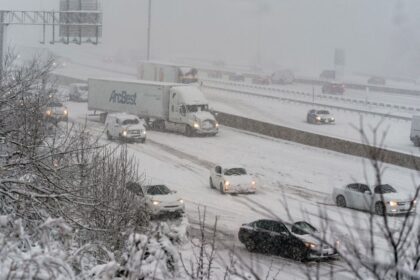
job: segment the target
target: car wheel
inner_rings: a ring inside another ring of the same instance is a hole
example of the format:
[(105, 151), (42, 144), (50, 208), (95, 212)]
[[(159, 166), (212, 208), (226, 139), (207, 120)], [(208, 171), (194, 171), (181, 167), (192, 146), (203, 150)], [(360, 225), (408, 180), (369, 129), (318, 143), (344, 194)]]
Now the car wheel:
[(210, 188), (214, 189), (215, 188), (211, 177), (210, 176), (209, 181)]
[(337, 195), (336, 201), (336, 205), (340, 207), (346, 207), (346, 201), (344, 197), (345, 196), (340, 195), (338, 197)]
[(185, 134), (187, 137), (191, 137), (193, 133), (193, 132), (190, 126), (188, 125), (187, 125), (185, 130)]
[(224, 184), (220, 183), (220, 192), (223, 194), (225, 194), (224, 187), (223, 189), (223, 185)]
[(255, 242), (251, 239), (249, 239), (245, 242), (245, 246), (248, 251), (253, 252), (256, 250), (256, 246)]
[(290, 256), (293, 260), (301, 262), (304, 261), (306, 256), (305, 251), (300, 248), (296, 247), (292, 247), (290, 252)]
[(383, 203), (381, 202), (377, 202), (375, 205), (375, 212), (376, 214), (381, 216), (385, 215), (385, 207)]

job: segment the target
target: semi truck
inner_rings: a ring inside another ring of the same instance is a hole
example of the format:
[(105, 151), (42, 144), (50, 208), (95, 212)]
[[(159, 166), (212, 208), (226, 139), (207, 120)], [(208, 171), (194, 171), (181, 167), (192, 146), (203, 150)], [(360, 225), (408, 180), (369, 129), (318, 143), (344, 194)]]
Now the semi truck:
[(144, 119), (149, 129), (182, 133), (188, 136), (201, 135), (213, 136), (217, 134), (219, 125), (214, 116), (209, 110), (208, 102), (199, 88), (193, 85), (137, 80), (111, 79), (88, 79), (89, 88), (88, 93), (88, 110), (100, 111), (100, 117), (101, 121), (105, 121), (107, 113), (118, 112), (132, 114)]
[(198, 71), (196, 68), (188, 66), (183, 66), (172, 64), (163, 63), (155, 62), (150, 62), (140, 62), (138, 69), (138, 79), (143, 80), (158, 81), (163, 82), (178, 83), (182, 83), (186, 84), (198, 82)]

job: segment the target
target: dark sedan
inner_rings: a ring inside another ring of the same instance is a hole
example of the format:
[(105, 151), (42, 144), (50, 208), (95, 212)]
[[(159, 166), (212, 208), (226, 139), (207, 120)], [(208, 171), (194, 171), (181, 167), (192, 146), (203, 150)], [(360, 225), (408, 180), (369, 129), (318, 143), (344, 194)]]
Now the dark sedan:
[(345, 87), (343, 83), (335, 82), (326, 82), (322, 87), (322, 93), (335, 94), (343, 94), (345, 90)]
[[(317, 233), (316, 229), (308, 223), (303, 221), (297, 222), (288, 227), (285, 223), (279, 221), (262, 219), (247, 224), (243, 224), (240, 229), (238, 235), (239, 240), (244, 244), (249, 251), (261, 252), (278, 255), (294, 259), (300, 261), (336, 257), (337, 253), (336, 248), (326, 244), (321, 243), (318, 239), (314, 237)], [(338, 241), (335, 245), (334, 246), (338, 245)]]

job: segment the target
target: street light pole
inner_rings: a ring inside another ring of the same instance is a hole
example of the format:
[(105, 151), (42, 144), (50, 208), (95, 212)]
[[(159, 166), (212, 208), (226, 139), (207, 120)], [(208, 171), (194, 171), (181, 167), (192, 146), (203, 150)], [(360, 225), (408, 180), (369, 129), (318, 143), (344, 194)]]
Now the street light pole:
[(149, 0), (148, 3), (148, 18), (147, 35), (147, 59), (149, 62), (150, 58), (150, 46), (151, 28), (151, 4), (152, 6), (151, 0)]

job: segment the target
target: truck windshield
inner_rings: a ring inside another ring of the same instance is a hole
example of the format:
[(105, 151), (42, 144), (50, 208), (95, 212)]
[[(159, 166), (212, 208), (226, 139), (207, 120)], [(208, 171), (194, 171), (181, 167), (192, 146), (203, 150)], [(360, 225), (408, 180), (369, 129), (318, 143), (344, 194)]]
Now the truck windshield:
[(130, 125), (139, 124), (139, 120), (135, 118), (136, 119), (126, 119), (122, 121), (122, 125)]
[(207, 111), (208, 111), (208, 106), (207, 104), (205, 105), (187, 105), (186, 108), (187, 106), (187, 111), (190, 112)]

